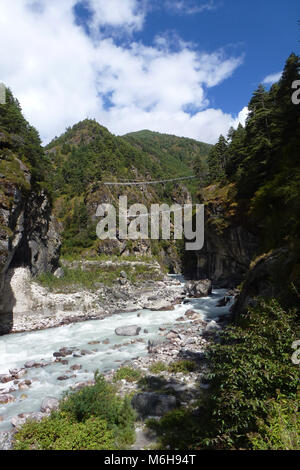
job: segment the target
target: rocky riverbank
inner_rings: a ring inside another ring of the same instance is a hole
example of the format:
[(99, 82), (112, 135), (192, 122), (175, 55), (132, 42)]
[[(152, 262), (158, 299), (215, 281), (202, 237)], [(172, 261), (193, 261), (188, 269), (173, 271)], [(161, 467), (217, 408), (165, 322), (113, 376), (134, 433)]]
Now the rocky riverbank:
[[(83, 321), (103, 318), (121, 312), (135, 311), (143, 309), (158, 310), (170, 310), (184, 298), (183, 285), (180, 281), (164, 275), (162, 281), (143, 281), (133, 284), (128, 281), (125, 274), (110, 287), (103, 285), (99, 282), (96, 291), (77, 287), (76, 292), (54, 292), (40, 285), (32, 279), (29, 269), (25, 268), (17, 268), (11, 273), (10, 284), (14, 293), (15, 301), (13, 316), (13, 324), (10, 329), (11, 333), (46, 329)], [(2, 324), (6, 317), (2, 314)], [(11, 322), (11, 313), (8, 318)], [(132, 265), (137, 264), (132, 261)], [(153, 266), (149, 264), (149, 269)]]
[[(206, 353), (212, 343), (218, 340), (219, 333), (228, 322), (230, 315), (223, 316), (219, 319), (208, 322), (203, 321), (200, 315), (192, 310), (188, 310), (183, 318), (178, 318), (178, 322), (190, 322), (179, 325), (179, 323), (170, 330), (161, 332), (161, 340), (154, 347), (148, 346), (149, 354), (145, 357), (140, 357), (122, 364), (121, 368), (126, 367), (131, 368), (141, 374), (141, 378), (137, 381), (122, 379), (117, 382), (120, 396), (132, 395), (132, 405), (136, 411), (139, 419), (136, 424), (136, 441), (132, 449), (138, 450), (149, 449), (156, 445), (156, 435), (146, 427), (146, 419), (153, 418), (158, 421), (169, 411), (179, 407), (190, 408), (194, 414), (198, 414), (200, 400), (210, 387), (207, 377), (209, 370), (209, 365)], [(106, 379), (113, 384), (118, 376), (118, 370), (106, 374)]]

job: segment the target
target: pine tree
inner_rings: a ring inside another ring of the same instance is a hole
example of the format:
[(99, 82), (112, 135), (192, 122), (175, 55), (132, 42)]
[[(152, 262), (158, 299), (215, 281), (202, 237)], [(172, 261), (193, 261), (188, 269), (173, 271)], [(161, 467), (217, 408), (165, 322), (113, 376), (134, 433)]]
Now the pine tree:
[(226, 161), (226, 175), (229, 181), (235, 181), (239, 176), (239, 169), (243, 162), (246, 156), (245, 151), (245, 138), (246, 134), (245, 129), (240, 123), (237, 129), (232, 128), (230, 129), (227, 137), (228, 145)]
[(227, 142), (224, 136), (221, 135), (216, 145), (210, 150), (208, 157), (209, 175), (209, 179), (210, 183), (217, 182), (221, 181), (225, 179), (225, 173), (227, 153)]

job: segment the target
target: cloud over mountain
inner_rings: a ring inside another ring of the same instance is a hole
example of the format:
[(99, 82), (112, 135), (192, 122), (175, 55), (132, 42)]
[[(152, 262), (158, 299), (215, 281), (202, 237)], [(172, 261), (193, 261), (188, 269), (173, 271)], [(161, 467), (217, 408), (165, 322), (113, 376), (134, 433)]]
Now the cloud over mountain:
[(229, 127), (236, 124), (239, 118), (225, 113), (220, 109), (209, 108), (208, 90), (230, 77), (242, 61), (242, 57), (228, 57), (220, 50), (212, 52), (199, 52), (194, 45), (178, 40), (176, 47), (166, 36), (160, 35), (150, 46), (136, 39), (133, 33), (143, 29), (146, 18), (146, 3), (133, 0), (89, 0), (83, 4), (89, 12), (85, 20), (86, 29), (79, 23), (74, 8), (79, 3), (74, 0), (31, 1), (27, 0), (2, 0), (0, 7), (0, 40), (2, 45), (10, 45), (1, 49), (1, 81), (10, 86), (20, 101), (25, 115), (39, 130), (45, 143), (62, 132), (68, 126), (86, 117), (95, 118), (113, 132), (119, 134), (146, 128), (190, 137), (209, 142), (215, 142), (221, 132), (226, 133)]

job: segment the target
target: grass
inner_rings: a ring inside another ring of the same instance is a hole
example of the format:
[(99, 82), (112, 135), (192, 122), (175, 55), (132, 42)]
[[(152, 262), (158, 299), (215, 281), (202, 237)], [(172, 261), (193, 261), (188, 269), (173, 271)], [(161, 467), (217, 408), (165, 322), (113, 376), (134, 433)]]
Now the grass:
[(154, 263), (156, 260), (149, 256), (144, 256), (138, 257), (134, 255), (119, 256), (117, 255), (109, 255), (103, 254), (94, 256), (92, 255), (82, 255), (79, 253), (75, 253), (73, 254), (67, 254), (63, 256), (63, 259), (69, 262), (76, 261), (97, 261), (101, 262), (110, 261), (118, 263), (127, 262), (125, 261), (132, 262)]
[(168, 366), (168, 371), (171, 373), (179, 373), (188, 374), (195, 371), (197, 366), (195, 362), (194, 361), (184, 360), (180, 360), (174, 362)]
[(149, 370), (151, 373), (158, 374), (162, 372), (167, 371), (168, 367), (165, 363), (161, 362), (157, 362), (150, 365)]
[(140, 371), (129, 367), (123, 367), (119, 369), (118, 369), (114, 375), (113, 382), (118, 382), (122, 380), (126, 380), (128, 382), (136, 382), (141, 379), (142, 375)]
[(184, 360), (180, 360), (172, 363), (168, 365), (164, 363), (159, 361), (154, 363), (149, 367), (149, 371), (154, 374), (160, 374), (161, 372), (178, 373), (188, 374), (196, 370), (197, 367), (195, 362), (194, 361)]
[(96, 268), (88, 270), (64, 268), (64, 277), (58, 279), (51, 273), (45, 273), (36, 277), (35, 280), (42, 286), (47, 288), (52, 291), (70, 292), (75, 291), (79, 288), (82, 288), (94, 291), (98, 290), (100, 283), (106, 286), (112, 286), (120, 277), (122, 271), (126, 272), (128, 281), (133, 284), (143, 281), (152, 280), (161, 280), (162, 276), (157, 270), (148, 266), (141, 265), (135, 266), (127, 266), (110, 265), (99, 268)]

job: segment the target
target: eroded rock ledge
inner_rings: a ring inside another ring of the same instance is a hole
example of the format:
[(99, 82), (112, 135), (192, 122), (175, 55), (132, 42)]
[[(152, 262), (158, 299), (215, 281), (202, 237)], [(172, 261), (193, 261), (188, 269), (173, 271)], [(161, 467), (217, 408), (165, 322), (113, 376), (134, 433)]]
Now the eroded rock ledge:
[[(162, 281), (148, 281), (135, 285), (125, 282), (122, 286), (118, 283), (111, 287), (101, 286), (95, 291), (80, 289), (74, 293), (66, 293), (52, 292), (33, 281), (29, 268), (16, 268), (8, 273), (7, 279), (14, 298), (13, 315), (6, 320), (10, 323), (10, 333), (45, 329), (65, 325), (71, 323), (104, 318), (115, 313), (137, 311), (142, 309), (159, 310), (170, 310), (184, 298), (183, 286), (178, 280), (166, 278)], [(4, 332), (6, 317), (1, 315), (2, 330)]]

